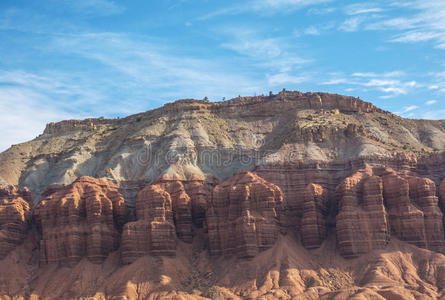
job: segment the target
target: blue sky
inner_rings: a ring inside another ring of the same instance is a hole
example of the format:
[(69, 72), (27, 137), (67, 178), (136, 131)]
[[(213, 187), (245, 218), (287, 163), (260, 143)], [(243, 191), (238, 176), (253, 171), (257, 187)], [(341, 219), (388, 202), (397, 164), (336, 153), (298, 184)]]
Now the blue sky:
[(445, 0), (385, 1), (275, 0), (220, 1), (190, 0), (175, 1), (43, 0), (1, 0), (0, 5), (0, 128), (1, 132), (0, 151), (14, 144), (31, 139), (42, 132), (46, 123), (70, 118), (117, 117), (151, 109), (180, 98), (202, 98), (206, 96), (213, 101), (244, 95), (265, 94), (282, 90), (321, 91), (357, 96), (378, 106), (405, 117), (438, 119), (445, 118)]

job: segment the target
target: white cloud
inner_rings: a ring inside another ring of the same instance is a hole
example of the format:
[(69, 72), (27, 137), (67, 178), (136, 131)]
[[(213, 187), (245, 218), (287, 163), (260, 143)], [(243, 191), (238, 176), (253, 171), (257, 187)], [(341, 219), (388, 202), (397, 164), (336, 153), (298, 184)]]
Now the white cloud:
[(348, 15), (357, 15), (362, 14), (377, 13), (382, 12), (385, 10), (381, 8), (374, 5), (376, 4), (368, 3), (355, 3), (357, 4), (352, 4), (345, 7), (345, 13)]
[(327, 7), (321, 8), (313, 7), (308, 9), (307, 13), (311, 15), (326, 15), (334, 12), (338, 9), (335, 7)]
[(319, 4), (332, 2), (334, 0), (251, 0), (241, 4), (237, 4), (232, 6), (222, 8), (209, 13), (202, 16), (196, 19), (202, 21), (212, 19), (210, 18), (218, 17), (226, 15), (234, 15), (246, 13), (265, 14), (284, 13), (288, 13), (292, 11), (312, 6)]
[(426, 119), (430, 119), (441, 120), (445, 119), (445, 109), (441, 109), (443, 110), (436, 110), (423, 112), (421, 115), (422, 118)]
[(339, 26), (339, 30), (341, 30), (347, 32), (353, 32), (359, 30), (359, 26), (365, 21), (365, 18), (358, 16), (359, 17), (354, 17), (347, 19)]
[(383, 77), (387, 78), (392, 77), (399, 77), (404, 75), (404, 73), (405, 72), (396, 70), (397, 71), (386, 72), (378, 74), (373, 72), (357, 72), (352, 74), (352, 76), (357, 77), (363, 77), (367, 78), (378, 77)]
[(400, 8), (406, 10), (407, 17), (387, 17), (384, 19), (367, 25), (365, 28), (373, 30), (397, 30), (402, 32), (397, 34), (390, 40), (391, 42), (408, 43), (416, 43), (430, 41), (434, 41), (436, 48), (445, 49), (445, 2), (441, 0), (413, 0), (415, 1), (403, 2), (393, 2), (391, 6)]
[(58, 1), (58, 5), (63, 4), (71, 8), (74, 12), (90, 15), (97, 15), (106, 16), (110, 15), (119, 14), (125, 11), (125, 7), (119, 4), (117, 4), (113, 1), (103, 0), (78, 0), (74, 1), (64, 0), (62, 1)]
[(428, 32), (420, 31), (410, 31), (405, 33), (401, 34), (397, 37), (392, 39), (391, 41), (394, 42), (402, 42), (409, 43), (422, 42), (432, 40), (442, 35), (439, 33)]
[(428, 106), (435, 104), (436, 102), (437, 104), (437, 100), (430, 100), (424, 103)]
[(420, 87), (421, 85), (415, 81), (402, 81), (401, 78), (406, 74), (402, 71), (396, 70), (394, 71), (380, 73), (368, 72), (355, 72), (350, 75), (338, 74), (331, 74), (332, 78), (325, 81), (321, 84), (328, 85), (338, 85), (342, 84), (347, 86), (358, 87), (362, 89), (366, 88), (366, 90), (377, 90), (386, 94), (379, 97), (383, 99), (388, 99), (397, 96), (406, 94), (415, 87)]
[(281, 9), (286, 7), (289, 8), (300, 8), (304, 7), (318, 4), (323, 3), (330, 2), (333, 0), (256, 0), (251, 2), (252, 5), (257, 9)]
[(272, 70), (278, 70), (279, 73), (288, 72), (300, 67), (310, 62), (312, 60), (301, 57), (297, 53), (298, 50), (285, 39), (280, 37), (266, 38), (262, 37), (261, 34), (249, 28), (235, 28), (229, 27), (223, 29), (221, 32), (229, 37), (227, 41), (221, 44), (222, 47), (232, 50), (245, 57), (251, 59), (252, 63), (260, 67), (266, 67)]
[(57, 120), (68, 119), (79, 116), (70, 114), (59, 108), (51, 104), (51, 100), (44, 94), (25, 87), (8, 87), (2, 86), (0, 89), (0, 110), (1, 114), (0, 121), (0, 127), (2, 130), (2, 137), (0, 140), (0, 151), (5, 150), (13, 144), (20, 143), (33, 138), (42, 132), (48, 122)]
[(346, 83), (351, 84), (351, 82), (344, 78), (332, 78), (334, 79), (330, 79), (322, 83), (324, 85), (334, 85)]
[(320, 35), (320, 33), (319, 29), (314, 26), (309, 26), (311, 27), (306, 28), (304, 32), (305, 34), (310, 35)]
[(286, 73), (278, 73), (280, 74), (269, 75), (267, 76), (268, 80), (268, 84), (273, 87), (289, 85), (290, 84), (298, 84), (309, 80), (311, 79), (305, 76), (292, 76)]
[(415, 105), (410, 105), (412, 106), (407, 106), (403, 107), (401, 111), (400, 112), (396, 112), (394, 113), (402, 116), (409, 117), (415, 116), (414, 115), (413, 111), (418, 109), (419, 107)]

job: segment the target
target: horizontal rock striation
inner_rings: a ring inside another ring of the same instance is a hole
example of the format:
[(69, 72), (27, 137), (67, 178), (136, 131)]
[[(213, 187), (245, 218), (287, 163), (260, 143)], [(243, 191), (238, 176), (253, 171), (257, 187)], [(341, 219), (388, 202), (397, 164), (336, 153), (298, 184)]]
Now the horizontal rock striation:
[(108, 254), (118, 249), (119, 243), (119, 230), (126, 219), (127, 210), (123, 196), (119, 193), (116, 187), (102, 180), (86, 177), (80, 177), (75, 182), (52, 193), (37, 205), (34, 212), (34, 216), (37, 226), (41, 232), (40, 250), (41, 262), (46, 264), (57, 263), (64, 265), (73, 265), (86, 256), (92, 263), (102, 263)]
[(392, 235), (403, 241), (410, 243), (419, 247), (441, 252), (445, 251), (444, 236), (443, 215), (438, 205), (438, 200), (435, 183), (430, 179), (400, 174), (389, 168), (376, 167), (372, 168), (368, 166), (364, 169), (345, 179), (337, 188), (337, 192), (339, 200), (339, 212), (336, 219), (337, 237), (340, 253), (346, 257), (355, 257), (361, 254), (366, 253), (374, 249), (383, 249)]
[(29, 226), (31, 207), (31, 195), (28, 189), (21, 190), (12, 186), (0, 185), (0, 259), (2, 259), (6, 256), (18, 245), (22, 243)]
[(136, 199), (136, 221), (127, 223), (124, 225), (121, 242), (121, 256), (123, 264), (128, 264), (133, 262), (140, 257), (150, 254), (156, 256), (163, 255), (170, 256), (175, 255), (176, 249), (176, 231), (173, 218), (172, 201), (170, 194), (163, 189), (160, 185), (151, 185), (140, 191)]
[(184, 184), (180, 181), (167, 181), (163, 183), (160, 183), (159, 186), (169, 194), (171, 199), (172, 205), (173, 217), (176, 230), (177, 237), (183, 241), (189, 243), (191, 243), (193, 239), (193, 233), (192, 210), (192, 204), (191, 197), (187, 193), (185, 189)]
[(339, 203), (339, 212), (336, 218), (336, 227), (339, 252), (345, 257), (355, 257), (368, 252), (374, 249), (381, 249), (385, 247), (390, 237), (386, 210), (383, 203), (383, 188), (382, 179), (377, 176), (373, 176), (372, 169), (368, 168), (348, 177), (338, 186), (336, 191)]
[(253, 257), (260, 251), (269, 248), (274, 245), (280, 231), (280, 223), (279, 219), (282, 208), (283, 195), (281, 191), (277, 186), (266, 181), (254, 173), (246, 172), (240, 172), (214, 188), (212, 200), (207, 209), (206, 219), (209, 242), (209, 250), (211, 255), (233, 255), (246, 258)]
[(328, 196), (328, 191), (322, 186), (315, 184), (309, 184), (306, 188), (304, 194), (304, 209), (301, 228), (301, 238), (303, 245), (308, 249), (319, 248), (327, 235), (326, 219), (329, 211)]
[(443, 214), (438, 204), (439, 200), (436, 194), (436, 184), (431, 179), (416, 177), (408, 177), (409, 191), (410, 198), (414, 205), (422, 211), (424, 218), (424, 224), (426, 248), (438, 252), (445, 252), (444, 231), (442, 217), (443, 219)]

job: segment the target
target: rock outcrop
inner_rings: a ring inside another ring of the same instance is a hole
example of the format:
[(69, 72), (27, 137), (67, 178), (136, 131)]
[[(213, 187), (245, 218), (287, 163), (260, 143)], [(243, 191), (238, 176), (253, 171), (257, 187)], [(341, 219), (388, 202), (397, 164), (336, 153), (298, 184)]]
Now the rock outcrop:
[(443, 215), (443, 220), (444, 230), (445, 228), (445, 179), (443, 179), (440, 184), (439, 187), (439, 205), (442, 211)]
[(266, 181), (257, 175), (249, 172), (240, 172), (214, 188), (212, 199), (207, 210), (206, 218), (209, 242), (209, 250), (211, 255), (236, 255), (239, 257), (253, 257), (260, 251), (271, 247), (277, 239), (280, 231), (280, 227), (279, 218), (282, 207), (283, 195), (281, 191), (277, 186)]
[[(0, 183), (26, 188), (0, 187), (0, 299), (222, 299), (347, 299), (352, 298), (445, 299), (445, 257), (444, 228), (445, 194), (445, 151), (435, 151), (445, 148), (445, 121), (404, 119), (357, 98), (323, 93), (303, 93), (284, 90), (280, 93), (215, 102), (186, 99), (167, 104), (157, 109), (122, 118), (71, 120), (48, 124), (42, 135), (28, 142), (15, 145), (0, 154)], [(29, 214), (34, 203), (34, 221)]]
[(137, 221), (126, 223), (123, 228), (121, 244), (121, 256), (123, 264), (130, 264), (138, 258), (150, 254), (156, 256), (162, 255), (169, 256), (175, 255), (176, 247), (176, 231), (173, 218), (172, 201), (170, 194), (158, 185), (152, 185), (145, 188), (137, 194), (135, 211)]
[(384, 206), (382, 193), (383, 189), (382, 179), (377, 176), (373, 176), (371, 168), (366, 169), (358, 172), (347, 178), (338, 186), (336, 191), (339, 203), (339, 212), (336, 218), (336, 226), (339, 251), (344, 257), (355, 257), (368, 252), (374, 249), (381, 249), (385, 247), (389, 239), (388, 223), (386, 210)]
[(192, 210), (192, 201), (190, 197), (187, 193), (183, 184), (181, 181), (167, 181), (159, 184), (160, 187), (169, 194), (171, 199), (174, 222), (176, 229), (176, 233), (178, 238), (187, 243), (191, 243), (193, 239), (193, 233)]
[(12, 250), (18, 245), (21, 244), (29, 227), (31, 204), (31, 195), (28, 189), (21, 190), (12, 186), (0, 185), (0, 259), (3, 259)]
[(328, 190), (317, 184), (309, 184), (306, 188), (304, 194), (304, 209), (301, 228), (301, 237), (303, 245), (307, 248), (311, 249), (320, 247), (327, 235), (326, 218), (329, 211), (328, 200)]
[(438, 205), (438, 200), (435, 183), (430, 179), (400, 174), (389, 168), (375, 167), (376, 168), (367, 167), (344, 180), (337, 188), (337, 192), (339, 200), (339, 212), (337, 216), (337, 237), (341, 255), (348, 257), (355, 257), (361, 254), (366, 253), (374, 249), (383, 249), (392, 235), (401, 240), (420, 247), (444, 253), (444, 242), (443, 215)]
[(422, 211), (412, 203), (410, 197), (408, 180), (393, 172), (383, 175), (385, 201), (388, 209), (391, 227), (391, 232), (400, 239), (420, 247), (425, 248), (427, 244), (426, 241), (426, 237), (424, 219), (424, 215)]
[(438, 252), (445, 252), (445, 247), (443, 223), (443, 214), (438, 204), (439, 200), (436, 191), (437, 190), (436, 185), (431, 179), (416, 177), (408, 177), (409, 191), (410, 198), (414, 205), (418, 207), (422, 211), (424, 218), (424, 228), (425, 232), (426, 248)]
[(75, 182), (52, 193), (37, 205), (34, 212), (34, 216), (37, 226), (41, 232), (40, 253), (42, 264), (59, 263), (63, 265), (74, 265), (83, 257), (87, 257), (92, 263), (102, 263), (108, 254), (118, 249), (119, 243), (119, 231), (126, 218), (126, 205), (123, 197), (114, 186), (105, 181), (88, 177), (81, 177)]

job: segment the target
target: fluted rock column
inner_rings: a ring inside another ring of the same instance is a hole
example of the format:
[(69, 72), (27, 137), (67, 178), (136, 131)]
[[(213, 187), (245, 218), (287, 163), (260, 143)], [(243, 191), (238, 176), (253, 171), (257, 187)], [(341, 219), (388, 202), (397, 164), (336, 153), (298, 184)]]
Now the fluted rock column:
[(276, 186), (266, 181), (254, 173), (246, 172), (240, 172), (214, 188), (212, 200), (207, 209), (206, 220), (209, 242), (210, 255), (236, 255), (239, 257), (253, 257), (260, 251), (264, 250), (273, 246), (278, 237), (280, 228), (279, 219), (279, 215), (282, 205), (283, 195), (280, 189)]
[(318, 184), (309, 184), (304, 191), (304, 201), (302, 222), (301, 229), (301, 237), (303, 245), (308, 249), (319, 248), (327, 235), (326, 221), (326, 217), (328, 213), (328, 203), (327, 190)]
[(384, 196), (386, 204), (388, 208), (391, 227), (391, 232), (401, 240), (402, 240), (423, 248), (427, 247), (424, 217), (424, 213), (411, 202), (409, 195), (409, 184), (407, 179), (405, 179), (393, 172), (391, 172), (383, 176), (384, 190)]
[(40, 243), (41, 263), (59, 263), (63, 265), (75, 265), (84, 255), (93, 263), (102, 263), (111, 251), (115, 251), (119, 245), (119, 229), (126, 217), (126, 206), (123, 196), (117, 191), (117, 187), (110, 184), (105, 181), (89, 177), (81, 177), (72, 184), (61, 188), (53, 192), (37, 205), (34, 211), (34, 216), (37, 226), (43, 235)]
[(18, 245), (22, 243), (29, 226), (31, 206), (31, 195), (28, 189), (20, 190), (12, 186), (0, 185), (0, 259), (2, 259), (6, 256)]
[(145, 188), (138, 193), (136, 200), (136, 221), (125, 224), (122, 234), (121, 251), (122, 263), (127, 264), (132, 263), (138, 258), (148, 254), (155, 255), (175, 255), (176, 251), (176, 237), (172, 206), (172, 200), (169, 193), (164, 190), (160, 185), (152, 185)]
[(193, 233), (192, 210), (192, 202), (190, 197), (187, 193), (185, 189), (184, 184), (180, 181), (168, 181), (159, 184), (164, 190), (170, 194), (171, 199), (172, 203), (173, 215), (177, 236), (180, 239), (187, 243), (191, 243), (193, 239)]
[(388, 224), (386, 211), (383, 202), (382, 189), (383, 191), (382, 181), (380, 177), (372, 175), (372, 170), (367, 169), (358, 172), (344, 180), (337, 188), (337, 193), (339, 200), (339, 212), (336, 218), (337, 222), (336, 228), (337, 232), (337, 239), (340, 253), (345, 257), (355, 257), (368, 252), (374, 249), (383, 249), (389, 240)]
[(409, 179), (410, 197), (413, 202), (421, 209), (424, 214), (424, 220), (426, 239), (427, 244), (426, 248), (434, 251), (443, 252), (445, 251), (444, 233), (443, 224), (443, 214), (438, 205), (438, 198), (436, 195), (436, 186), (434, 182), (428, 178), (410, 177)]

